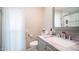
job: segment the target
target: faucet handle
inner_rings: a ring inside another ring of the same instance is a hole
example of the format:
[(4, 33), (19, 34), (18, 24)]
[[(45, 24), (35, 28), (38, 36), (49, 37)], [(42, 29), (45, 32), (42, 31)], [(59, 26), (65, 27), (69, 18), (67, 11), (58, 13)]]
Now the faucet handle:
[(56, 35), (57, 37), (61, 37), (61, 36), (58, 32)]
[(68, 39), (71, 40), (72, 40), (72, 38), (70, 34)]

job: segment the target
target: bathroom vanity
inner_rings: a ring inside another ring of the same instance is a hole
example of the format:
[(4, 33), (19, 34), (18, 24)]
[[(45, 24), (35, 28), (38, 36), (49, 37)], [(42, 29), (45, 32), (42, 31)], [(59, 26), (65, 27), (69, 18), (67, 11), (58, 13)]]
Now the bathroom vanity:
[(78, 42), (71, 40), (61, 38), (56, 36), (45, 35), (42, 35), (38, 36), (38, 50), (41, 51), (78, 51), (79, 49), (79, 42)]
[(44, 40), (47, 39), (42, 36), (38, 36), (38, 50), (41, 51), (59, 51), (47, 41), (50, 41), (48, 40)]

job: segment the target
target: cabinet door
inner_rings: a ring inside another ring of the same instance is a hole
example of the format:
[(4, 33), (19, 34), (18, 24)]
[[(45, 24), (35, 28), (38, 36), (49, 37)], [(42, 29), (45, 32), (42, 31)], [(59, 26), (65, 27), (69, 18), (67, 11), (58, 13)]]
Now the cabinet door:
[(46, 50), (49, 51), (53, 51), (53, 49), (48, 46), (46, 46)]
[(46, 46), (45, 42), (41, 41), (43, 40), (38, 40), (38, 50), (41, 51), (46, 51)]
[(59, 50), (55, 48), (56, 47), (49, 45), (51, 44), (47, 44), (46, 47), (47, 51), (59, 51)]

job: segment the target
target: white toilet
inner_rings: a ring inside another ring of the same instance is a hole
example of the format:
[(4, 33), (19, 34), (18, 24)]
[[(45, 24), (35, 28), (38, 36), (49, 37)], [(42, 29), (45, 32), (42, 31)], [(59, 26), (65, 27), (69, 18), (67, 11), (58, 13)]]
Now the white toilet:
[(29, 47), (28, 51), (37, 51), (37, 49), (38, 41), (34, 41), (30, 42), (30, 49)]
[[(37, 48), (38, 42), (39, 41), (35, 40), (31, 42), (30, 43), (30, 49), (29, 47), (28, 51), (37, 51)], [(35, 39), (32, 34), (28, 34), (28, 35), (31, 39)]]

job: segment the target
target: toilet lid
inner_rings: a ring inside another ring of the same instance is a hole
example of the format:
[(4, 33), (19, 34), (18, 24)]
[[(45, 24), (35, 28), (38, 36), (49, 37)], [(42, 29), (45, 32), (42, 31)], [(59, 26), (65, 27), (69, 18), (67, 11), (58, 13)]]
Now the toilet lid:
[(38, 41), (32, 41), (31, 43), (30, 41), (30, 46), (33, 46), (38, 45)]

